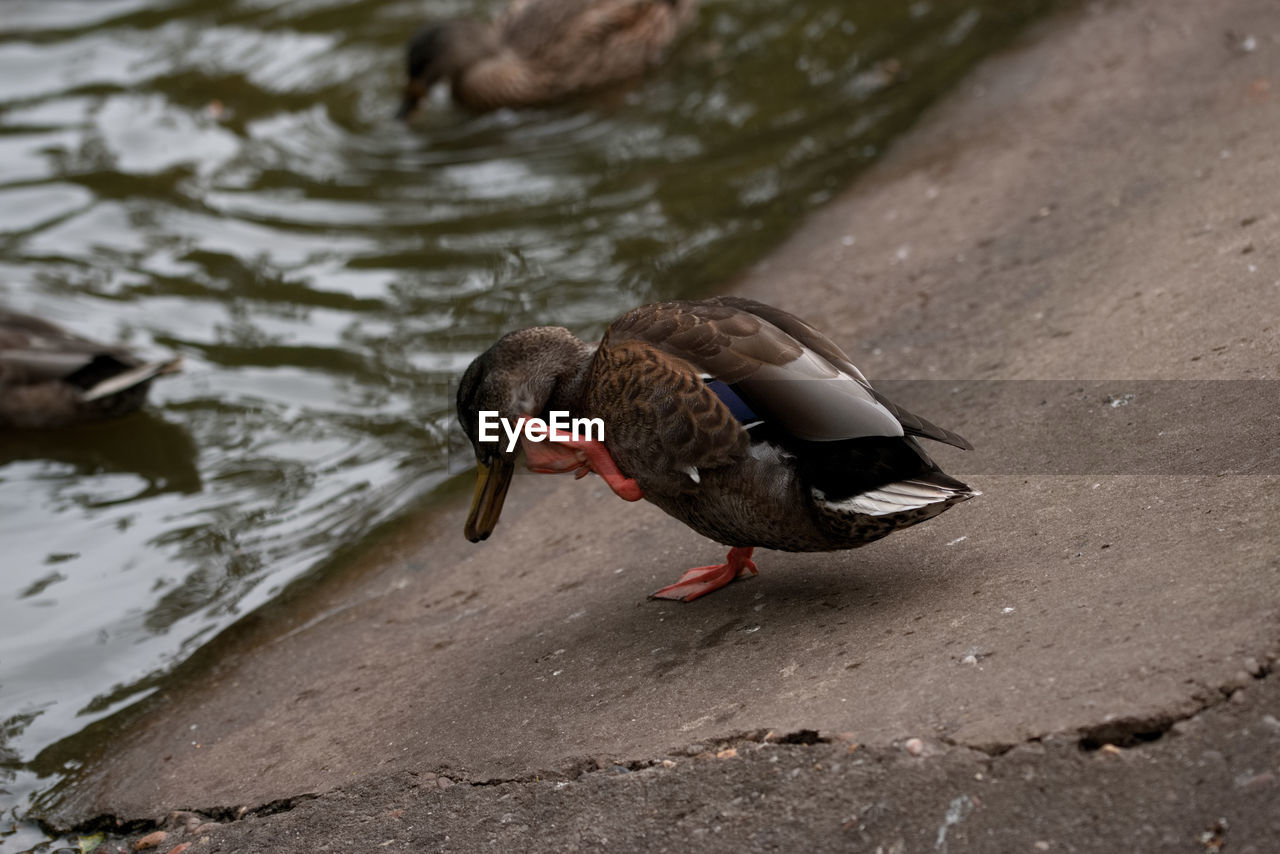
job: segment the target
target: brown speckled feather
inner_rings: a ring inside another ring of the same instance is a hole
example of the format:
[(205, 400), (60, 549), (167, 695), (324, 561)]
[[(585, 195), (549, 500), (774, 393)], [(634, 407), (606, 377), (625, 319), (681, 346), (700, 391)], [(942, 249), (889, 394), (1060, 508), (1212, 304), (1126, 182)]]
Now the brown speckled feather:
[(704, 383), (694, 365), (640, 342), (625, 340), (616, 344), (607, 337), (597, 352), (588, 375), (586, 410), (593, 416), (602, 417), (609, 428), (607, 443), (620, 468), (635, 477), (645, 491), (691, 491), (698, 485), (689, 471), (729, 465), (745, 458), (749, 441), (747, 432), (715, 394)]
[(796, 342), (756, 316), (711, 300), (696, 303), (671, 302), (639, 307), (625, 314), (611, 325), (606, 336), (606, 344), (639, 341), (675, 356), (691, 360), (702, 370), (728, 383), (735, 383), (752, 376), (763, 365), (783, 365), (796, 359), (802, 351)]

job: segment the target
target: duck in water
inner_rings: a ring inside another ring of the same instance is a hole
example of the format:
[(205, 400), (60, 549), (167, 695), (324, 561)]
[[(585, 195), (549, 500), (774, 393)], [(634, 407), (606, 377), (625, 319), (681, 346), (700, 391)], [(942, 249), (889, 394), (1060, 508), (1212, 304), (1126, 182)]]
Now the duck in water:
[(551, 102), (637, 76), (660, 61), (666, 49), (693, 17), (695, 0), (516, 0), (493, 22), (462, 19), (427, 25), (410, 40), (407, 52), (408, 81), (398, 117), (408, 118), (437, 81), (449, 81), (455, 102), (478, 112), (503, 107), (527, 107)]
[(180, 370), (181, 358), (146, 363), (123, 347), (102, 344), (74, 334), (40, 318), (0, 309), (0, 429), (45, 429), (125, 415), (139, 408), (144, 402), (153, 378)]

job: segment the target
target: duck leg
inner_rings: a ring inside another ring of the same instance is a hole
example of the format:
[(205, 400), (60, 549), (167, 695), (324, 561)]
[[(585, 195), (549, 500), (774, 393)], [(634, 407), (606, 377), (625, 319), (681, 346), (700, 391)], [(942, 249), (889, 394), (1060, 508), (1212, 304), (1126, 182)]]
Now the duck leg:
[(562, 443), (583, 455), (586, 459), (583, 467), (575, 476), (582, 477), (586, 472), (582, 469), (588, 469), (600, 475), (615, 493), (621, 498), (628, 501), (639, 501), (645, 496), (636, 481), (622, 474), (603, 443), (592, 440), (571, 440)]
[(759, 573), (752, 559), (753, 547), (734, 547), (729, 550), (725, 564), (693, 568), (685, 572), (679, 581), (650, 594), (650, 598), (668, 599), (687, 602), (725, 586), (737, 578)]
[(526, 459), (526, 466), (532, 471), (540, 473), (566, 473), (572, 470), (579, 479), (593, 471), (600, 475), (617, 495), (627, 501), (637, 501), (643, 498), (643, 493), (635, 480), (622, 474), (603, 443), (592, 440), (557, 440), (541, 442), (533, 442), (521, 439)]

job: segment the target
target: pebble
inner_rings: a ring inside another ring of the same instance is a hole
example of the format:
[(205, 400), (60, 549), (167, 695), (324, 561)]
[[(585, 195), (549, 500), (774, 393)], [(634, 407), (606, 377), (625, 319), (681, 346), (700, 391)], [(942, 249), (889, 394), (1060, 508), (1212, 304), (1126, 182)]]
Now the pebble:
[(1264, 671), (1258, 660), (1254, 657), (1246, 657), (1243, 661), (1244, 668), (1253, 678), (1260, 678), (1265, 675)]
[(725, 759), (736, 758), (738, 754), (737, 750), (734, 748), (728, 748), (715, 753), (717, 759)]
[(1280, 732), (1280, 719), (1278, 719), (1273, 715), (1267, 714), (1262, 717), (1262, 723), (1273, 730)]
[(200, 824), (190, 831), (191, 835), (202, 836), (220, 827), (222, 823), (216, 822), (207, 822)]
[(1237, 704), (1243, 704), (1247, 702), (1246, 693), (1243, 689), (1232, 692), (1230, 696), (1230, 702)]
[(662, 767), (667, 768), (672, 768), (676, 767), (677, 763), (675, 761), (668, 759), (663, 759), (660, 763)]
[(176, 846), (169, 851), (168, 854), (182, 854), (190, 848), (191, 844), (190, 842), (185, 842)]
[(1224, 687), (1224, 692), (1228, 693), (1252, 684), (1253, 678), (1249, 673), (1244, 670), (1237, 671), (1232, 679), (1228, 681)]
[(454, 783), (451, 779), (442, 776), (437, 779), (436, 784), (441, 789), (446, 789), (454, 785)]
[(1264, 772), (1256, 774), (1242, 774), (1237, 776), (1234, 781), (1234, 788), (1248, 790), (1257, 790), (1265, 788), (1271, 785), (1275, 780), (1275, 775), (1271, 772)]
[(906, 752), (913, 756), (920, 756), (924, 753), (925, 747), (923, 740), (917, 737), (913, 737), (906, 740), (903, 745)]
[(157, 830), (138, 839), (133, 846), (135, 851), (145, 850), (155, 848), (164, 843), (168, 835), (165, 831)]
[(1209, 749), (1202, 752), (1201, 757), (1202, 762), (1206, 764), (1225, 767), (1226, 763), (1224, 755), (1220, 752), (1216, 750)]

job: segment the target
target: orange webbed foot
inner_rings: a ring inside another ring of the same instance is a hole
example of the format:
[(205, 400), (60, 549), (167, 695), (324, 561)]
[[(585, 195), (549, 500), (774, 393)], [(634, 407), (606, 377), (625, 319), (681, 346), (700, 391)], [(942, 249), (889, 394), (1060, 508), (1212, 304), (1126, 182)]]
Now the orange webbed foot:
[(734, 547), (729, 552), (724, 564), (693, 568), (685, 572), (679, 581), (650, 594), (650, 598), (665, 599), (688, 602), (721, 588), (738, 578), (758, 574), (758, 569), (751, 559), (753, 547)]

